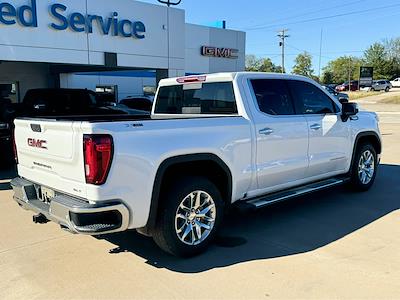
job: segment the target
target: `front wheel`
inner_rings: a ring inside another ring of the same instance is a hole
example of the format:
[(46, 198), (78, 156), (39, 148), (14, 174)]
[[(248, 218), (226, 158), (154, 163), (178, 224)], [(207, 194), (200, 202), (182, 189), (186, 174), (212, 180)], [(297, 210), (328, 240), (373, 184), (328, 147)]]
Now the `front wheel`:
[(211, 181), (204, 177), (190, 177), (183, 179), (177, 180), (162, 197), (159, 201), (165, 201), (162, 205), (155, 230), (153, 234), (153, 238), (157, 245), (165, 251), (176, 256), (187, 257), (193, 256), (205, 251), (207, 247), (213, 239), (218, 228), (222, 220), (224, 212), (224, 203), (221, 195), (218, 189)]
[(364, 144), (359, 147), (355, 156), (355, 160), (353, 164), (351, 176), (351, 188), (356, 191), (366, 191), (370, 189), (374, 182), (376, 177), (377, 168), (378, 164), (376, 151), (374, 147), (370, 144)]
[(385, 92), (389, 92), (390, 90), (390, 88), (388, 87), (386, 87)]

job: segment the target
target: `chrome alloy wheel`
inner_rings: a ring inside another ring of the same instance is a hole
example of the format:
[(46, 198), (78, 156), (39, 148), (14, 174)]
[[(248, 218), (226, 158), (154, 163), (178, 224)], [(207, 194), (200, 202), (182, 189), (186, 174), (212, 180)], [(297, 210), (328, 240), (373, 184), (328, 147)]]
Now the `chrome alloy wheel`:
[(210, 195), (203, 191), (195, 191), (186, 196), (180, 204), (176, 212), (175, 221), (175, 230), (178, 237), (185, 244), (193, 246), (201, 244), (210, 234), (215, 225), (216, 215), (216, 207), (214, 201)]
[(361, 155), (358, 167), (358, 175), (360, 180), (362, 184), (366, 185), (370, 183), (373, 178), (375, 170), (375, 159), (373, 154), (371, 151), (367, 150)]

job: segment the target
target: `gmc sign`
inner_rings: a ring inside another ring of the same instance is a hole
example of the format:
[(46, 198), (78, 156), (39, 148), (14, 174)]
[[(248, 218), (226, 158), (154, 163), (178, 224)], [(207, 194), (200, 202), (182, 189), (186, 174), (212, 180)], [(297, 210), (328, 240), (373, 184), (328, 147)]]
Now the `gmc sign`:
[(201, 50), (201, 54), (204, 56), (213, 57), (224, 58), (237, 59), (238, 57), (238, 52), (240, 52), (236, 49), (228, 48), (222, 48), (206, 46), (203, 46)]
[(46, 145), (47, 143), (47, 141), (43, 140), (39, 140), (31, 138), (28, 138), (27, 142), (28, 144), (28, 146), (36, 148), (47, 149)]

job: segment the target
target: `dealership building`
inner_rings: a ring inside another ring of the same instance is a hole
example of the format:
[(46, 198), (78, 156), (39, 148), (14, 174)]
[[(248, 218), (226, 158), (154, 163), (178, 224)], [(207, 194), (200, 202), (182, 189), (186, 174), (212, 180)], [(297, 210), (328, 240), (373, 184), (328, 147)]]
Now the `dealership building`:
[(143, 90), (150, 90), (156, 86), (157, 80), (167, 77), (227, 71), (242, 71), (245, 67), (245, 32), (195, 25), (186, 23), (184, 10), (130, 0), (10, 0), (6, 2), (0, 2), (0, 89), (2, 97), (7, 97), (16, 103), (22, 100), (27, 90), (38, 88), (84, 88), (115, 93), (116, 99), (143, 94)]

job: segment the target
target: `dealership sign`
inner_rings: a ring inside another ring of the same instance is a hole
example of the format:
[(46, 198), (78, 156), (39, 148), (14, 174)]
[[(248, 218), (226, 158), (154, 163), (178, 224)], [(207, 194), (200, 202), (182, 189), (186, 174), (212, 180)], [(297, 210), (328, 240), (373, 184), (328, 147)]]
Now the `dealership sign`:
[[(139, 21), (133, 21), (125, 19), (118, 19), (118, 12), (113, 12), (110, 17), (105, 17), (96, 15), (84, 14), (77, 12), (68, 13), (68, 7), (62, 4), (56, 3), (51, 5), (49, 9), (50, 16), (55, 20), (49, 24), (51, 28), (61, 31), (69, 29), (75, 32), (80, 32), (93, 33), (94, 26), (98, 27), (103, 35), (108, 35), (119, 36), (127, 38), (131, 37), (139, 39), (144, 39), (146, 30), (144, 23)], [(38, 27), (37, 7), (36, 0), (30, 0), (30, 4), (17, 7), (5, 2), (0, 2), (0, 25), (12, 25), (19, 24), (25, 27)]]
[(225, 48), (212, 47), (208, 46), (203, 46), (201, 49), (201, 54), (204, 56), (211, 57), (228, 58), (233, 59), (237, 59), (238, 57), (238, 51), (237, 49)]
[(360, 87), (372, 87), (373, 81), (373, 76), (374, 68), (372, 67), (362, 67), (364, 66), (360, 67), (360, 79), (359, 83)]

